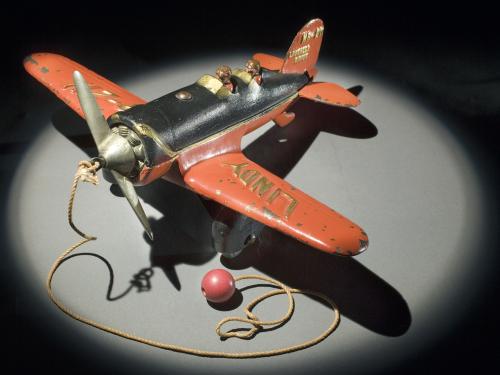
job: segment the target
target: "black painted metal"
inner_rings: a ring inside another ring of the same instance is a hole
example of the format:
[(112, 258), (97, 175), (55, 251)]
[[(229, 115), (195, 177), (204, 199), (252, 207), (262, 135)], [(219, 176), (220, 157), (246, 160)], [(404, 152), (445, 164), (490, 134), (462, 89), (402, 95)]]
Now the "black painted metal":
[[(232, 80), (236, 87), (235, 91), (227, 97), (220, 98), (205, 88), (195, 83), (175, 91), (143, 105), (139, 105), (119, 113), (110, 120), (111, 125), (123, 124), (131, 128), (136, 124), (145, 124), (154, 129), (163, 143), (169, 146), (172, 150), (177, 151), (218, 133), (240, 122), (253, 117), (293, 95), (301, 88), (309, 82), (309, 78), (304, 74), (284, 74), (263, 70), (261, 85), (252, 84), (248, 85), (233, 75)], [(150, 166), (163, 162), (166, 158), (160, 147), (150, 139), (143, 138), (147, 157), (146, 163)], [(192, 94), (192, 99), (184, 101), (179, 99), (174, 95), (180, 91), (187, 91)]]

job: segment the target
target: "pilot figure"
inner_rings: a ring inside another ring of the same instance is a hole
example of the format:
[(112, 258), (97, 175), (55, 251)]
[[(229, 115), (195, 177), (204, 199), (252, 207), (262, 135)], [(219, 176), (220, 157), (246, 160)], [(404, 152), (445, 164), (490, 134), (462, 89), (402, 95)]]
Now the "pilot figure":
[(229, 66), (225, 65), (221, 65), (217, 68), (216, 73), (217, 77), (230, 92), (233, 92), (234, 88), (234, 86), (230, 79), (232, 74), (231, 68)]
[(260, 85), (262, 81), (261, 70), (260, 62), (254, 59), (249, 59), (246, 64), (245, 69), (259, 85)]

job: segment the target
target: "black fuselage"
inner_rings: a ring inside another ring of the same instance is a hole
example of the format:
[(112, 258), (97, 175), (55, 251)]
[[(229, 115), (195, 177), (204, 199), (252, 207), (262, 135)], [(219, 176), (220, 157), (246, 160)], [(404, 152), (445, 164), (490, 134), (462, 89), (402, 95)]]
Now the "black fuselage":
[[(138, 125), (146, 127), (153, 130), (157, 138), (173, 152), (178, 152), (185, 148), (221, 132), (258, 115), (296, 95), (297, 91), (309, 82), (308, 76), (304, 74), (284, 74), (263, 70), (261, 85), (254, 83), (247, 84), (237, 77), (233, 75), (232, 80), (235, 86), (234, 92), (224, 97), (219, 96), (197, 83), (184, 87), (145, 104), (135, 106), (125, 111), (117, 113), (110, 118), (111, 127), (121, 124), (136, 130)], [(142, 136), (146, 154), (145, 162), (149, 166), (156, 165), (166, 160), (164, 149), (158, 146), (158, 140)], [(181, 100), (175, 95), (181, 91), (187, 91), (192, 97), (188, 100)]]

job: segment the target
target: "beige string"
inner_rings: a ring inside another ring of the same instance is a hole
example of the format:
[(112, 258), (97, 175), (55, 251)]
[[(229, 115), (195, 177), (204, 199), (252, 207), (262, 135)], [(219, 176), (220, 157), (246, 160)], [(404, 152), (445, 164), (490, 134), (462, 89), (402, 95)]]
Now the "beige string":
[[(235, 277), (235, 281), (247, 279), (256, 279), (265, 281), (279, 288), (264, 294), (255, 299), (247, 305), (245, 309), (246, 318), (238, 317), (228, 317), (221, 320), (216, 326), (216, 333), (223, 338), (237, 337), (243, 339), (251, 338), (266, 326), (278, 326), (287, 322), (292, 316), (294, 309), (294, 299), (292, 294), (296, 293), (313, 295), (326, 301), (333, 308), (333, 320), (329, 327), (320, 335), (312, 339), (299, 344), (273, 350), (249, 352), (230, 352), (201, 350), (153, 340), (119, 330), (84, 317), (72, 311), (56, 298), (52, 289), (52, 280), (55, 273), (66, 257), (76, 249), (89, 241), (97, 239), (80, 231), (74, 224), (72, 220), (72, 215), (74, 200), (79, 181), (89, 182), (95, 185), (98, 183), (96, 172), (100, 167), (98, 162), (81, 161), (73, 181), (68, 208), (68, 220), (70, 225), (83, 239), (64, 251), (56, 260), (49, 271), (46, 284), (49, 297), (56, 306), (69, 316), (84, 323), (106, 332), (131, 340), (162, 349), (194, 355), (204, 357), (233, 358), (252, 358), (273, 356), (296, 351), (310, 347), (322, 341), (334, 331), (340, 322), (340, 315), (338, 309), (333, 301), (325, 295), (314, 291), (291, 288), (278, 281), (271, 278), (259, 275), (244, 275)], [(285, 315), (279, 319), (268, 321), (260, 320), (252, 311), (255, 306), (266, 299), (279, 294), (286, 294), (288, 298), (288, 309)], [(222, 332), (222, 325), (232, 321), (236, 321), (250, 324), (252, 328), (243, 332), (232, 331)]]

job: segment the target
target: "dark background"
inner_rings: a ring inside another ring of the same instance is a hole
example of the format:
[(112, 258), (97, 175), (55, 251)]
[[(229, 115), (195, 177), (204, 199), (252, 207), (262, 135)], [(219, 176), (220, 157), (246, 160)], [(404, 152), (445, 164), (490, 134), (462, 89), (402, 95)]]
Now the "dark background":
[[(1, 36), (2, 40), (1, 93), (0, 154), (24, 147), (26, 142), (13, 141), (18, 126), (33, 106), (52, 105), (57, 101), (22, 70), (22, 59), (31, 52), (48, 51), (66, 55), (112, 79), (137, 72), (132, 69), (138, 66), (152, 66), (170, 59), (194, 58), (222, 52), (287, 50), (293, 36), (307, 20), (317, 17), (323, 18), (326, 26), (325, 37), (320, 60), (332, 59), (360, 68), (400, 86), (431, 109), (453, 120), (453, 131), (464, 140), (476, 160), (476, 167), (493, 194), (487, 218), (498, 228), (498, 202), (494, 197), (500, 184), (498, 175), (499, 149), (497, 145), (500, 123), (500, 35), (496, 10), (486, 3), (474, 2), (466, 5), (412, 2), (397, 5), (385, 4), (370, 5), (307, 1), (297, 2), (215, 2), (205, 6), (192, 2), (175, 3), (165, 1), (161, 4), (108, 4), (46, 3), (2, 10)], [(491, 233), (491, 248), (477, 254), (492, 259), (482, 287), (482, 297), (473, 302), (468, 316), (456, 332), (440, 338), (424, 352), (415, 353), (414, 358), (387, 371), (413, 373), (458, 370), (479, 372), (497, 366), (499, 328), (497, 317), (499, 278), (495, 268), (499, 263), (499, 233)], [(3, 339), (7, 346), (2, 352), (6, 362), (18, 373), (40, 371), (83, 373), (104, 373), (115, 365), (86, 358), (60, 338), (47, 335), (42, 323), (30, 319), (18, 302), (21, 291), (6, 260), (2, 263), (1, 316)], [(7, 186), (12, 170), (2, 165), (2, 187)]]

